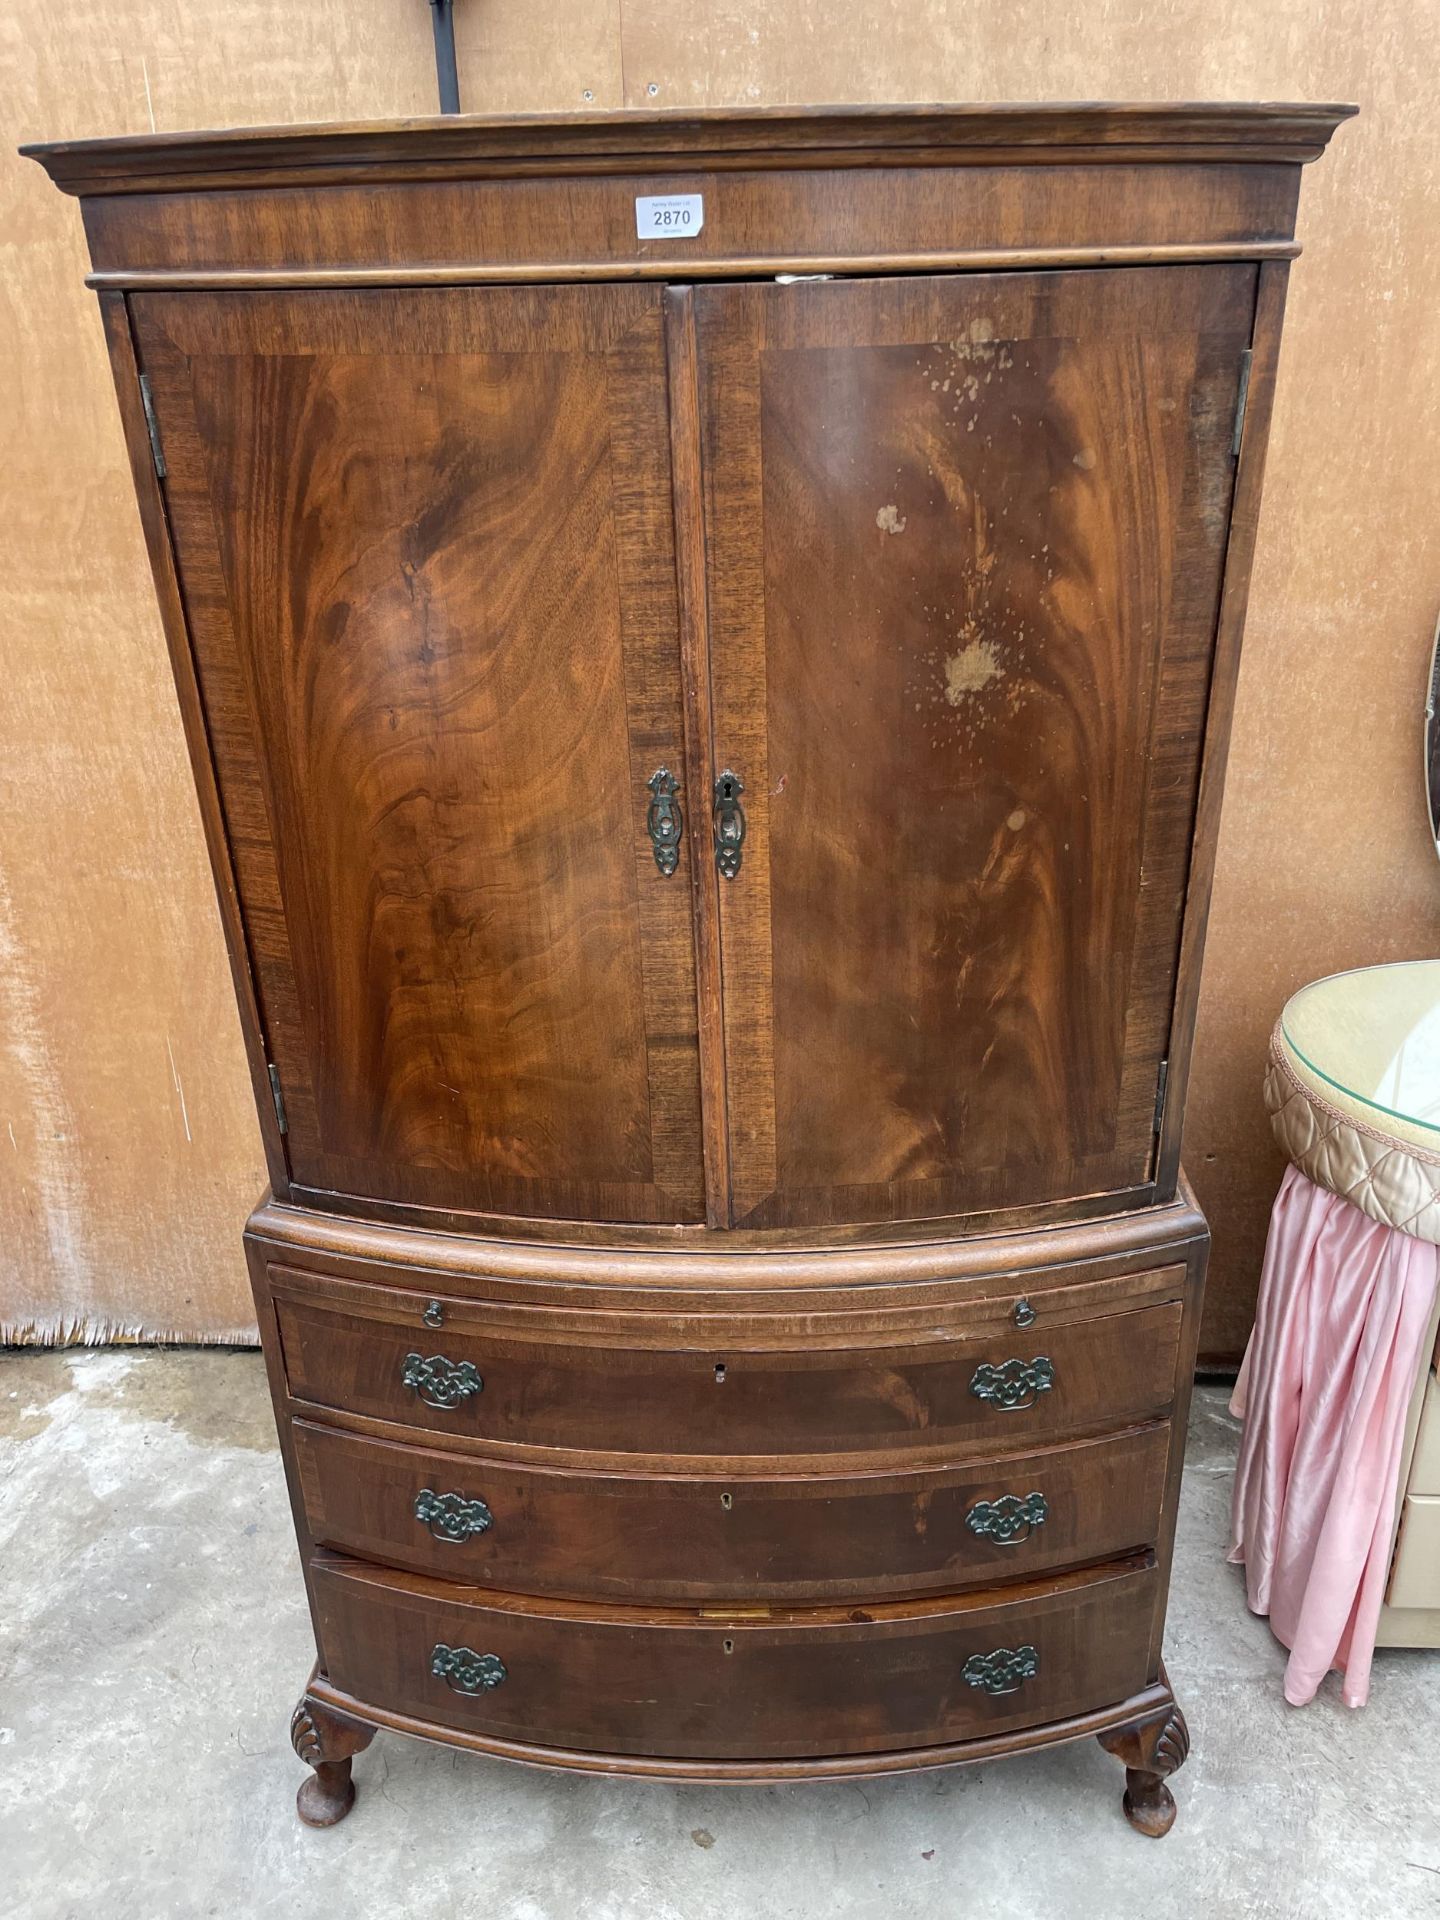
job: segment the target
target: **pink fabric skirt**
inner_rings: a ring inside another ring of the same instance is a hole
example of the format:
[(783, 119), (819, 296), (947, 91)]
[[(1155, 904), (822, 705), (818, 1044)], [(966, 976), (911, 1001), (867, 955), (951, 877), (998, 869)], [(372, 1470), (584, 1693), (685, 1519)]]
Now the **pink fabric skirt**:
[(1367, 1701), (1376, 1630), (1388, 1575), (1398, 1480), (1408, 1404), (1415, 1386), (1440, 1269), (1440, 1248), (1373, 1221), (1343, 1198), (1318, 1187), (1291, 1165), (1272, 1211), (1255, 1326), (1230, 1408), (1245, 1421), (1234, 1488), (1230, 1561), (1244, 1563), (1248, 1601), (1290, 1651), (1283, 1690), (1291, 1705), (1307, 1703), (1331, 1668), (1342, 1669), (1342, 1700), (1353, 1708)]

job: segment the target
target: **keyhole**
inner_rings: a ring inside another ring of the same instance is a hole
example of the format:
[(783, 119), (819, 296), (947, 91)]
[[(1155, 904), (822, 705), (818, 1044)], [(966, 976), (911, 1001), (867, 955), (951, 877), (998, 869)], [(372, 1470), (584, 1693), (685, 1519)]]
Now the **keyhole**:
[(734, 1648), (734, 1640), (726, 1638), (723, 1642), (723, 1652), (727, 1655), (733, 1654)]
[(714, 1373), (715, 1380), (717, 1384), (723, 1384), (726, 1377), (726, 1363), (722, 1361), (715, 1364)]
[(733, 1506), (733, 1498), (732, 1494), (728, 1492), (723, 1492), (720, 1497), (720, 1502), (724, 1511), (730, 1511)]

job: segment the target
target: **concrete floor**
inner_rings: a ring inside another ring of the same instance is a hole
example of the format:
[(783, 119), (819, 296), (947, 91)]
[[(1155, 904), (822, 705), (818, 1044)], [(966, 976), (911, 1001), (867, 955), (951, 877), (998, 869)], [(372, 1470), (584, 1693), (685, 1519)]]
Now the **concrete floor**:
[(1289, 1710), (1280, 1695), (1282, 1657), (1223, 1560), (1234, 1431), (1219, 1390), (1202, 1391), (1193, 1420), (1168, 1647), (1169, 1666), (1190, 1720), (1195, 1751), (1176, 1783), (1181, 1816), (1163, 1843), (1134, 1836), (1119, 1814), (1120, 1769), (1092, 1741), (1008, 1762), (859, 1784), (734, 1790), (608, 1782), (509, 1766), (382, 1734), (356, 1764), (360, 1801), (344, 1825), (323, 1834), (301, 1828), (292, 1807), (302, 1770), (287, 1744), (288, 1717), (312, 1656), (261, 1362), (250, 1352), (110, 1352), (0, 1355), (0, 1913), (38, 1920), (381, 1914), (520, 1920), (984, 1920), (1233, 1915), (1358, 1920), (1440, 1914), (1440, 1654), (1381, 1653), (1369, 1708), (1348, 1713), (1330, 1682), (1310, 1708)]

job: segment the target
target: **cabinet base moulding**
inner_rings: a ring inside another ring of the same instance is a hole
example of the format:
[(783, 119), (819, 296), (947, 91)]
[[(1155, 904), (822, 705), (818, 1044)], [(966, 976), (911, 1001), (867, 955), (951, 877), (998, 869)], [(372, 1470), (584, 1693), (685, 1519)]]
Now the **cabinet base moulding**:
[[(1189, 1750), (1184, 1718), (1164, 1670), (1154, 1684), (1120, 1702), (1020, 1732), (898, 1752), (756, 1762), (645, 1757), (542, 1746), (446, 1727), (360, 1701), (336, 1688), (317, 1670), (296, 1709), (296, 1722), (308, 1717), (347, 1729), (336, 1741), (355, 1740), (341, 1763), (349, 1796), (333, 1820), (311, 1820), (303, 1803), (300, 1816), (310, 1824), (332, 1824), (346, 1814), (356, 1795), (349, 1777), (350, 1756), (363, 1750), (376, 1731), (392, 1732), (483, 1755), (556, 1770), (594, 1773), (615, 1777), (734, 1785), (738, 1786), (888, 1776), (924, 1769), (980, 1763), (1092, 1737), (1123, 1762), (1130, 1753), (1145, 1759), (1145, 1768), (1128, 1766), (1123, 1808), (1137, 1830), (1158, 1838), (1174, 1820), (1174, 1802), (1161, 1777), (1179, 1770)], [(1138, 1815), (1131, 1802), (1138, 1798), (1132, 1775), (1156, 1782), (1170, 1812), (1162, 1824), (1143, 1807)], [(313, 1766), (318, 1764), (297, 1740), (297, 1752)]]

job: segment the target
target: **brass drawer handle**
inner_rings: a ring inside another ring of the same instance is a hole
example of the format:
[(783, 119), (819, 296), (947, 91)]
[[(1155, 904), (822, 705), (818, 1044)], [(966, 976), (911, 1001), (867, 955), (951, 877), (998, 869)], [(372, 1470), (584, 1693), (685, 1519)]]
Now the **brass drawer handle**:
[(651, 777), (647, 784), (652, 798), (647, 810), (646, 827), (652, 846), (655, 863), (660, 873), (669, 876), (677, 870), (684, 817), (679, 803), (676, 779), (663, 765)]
[(1055, 1380), (1054, 1364), (1048, 1357), (1038, 1356), (1028, 1363), (1012, 1358), (997, 1366), (983, 1362), (976, 1370), (970, 1383), (970, 1391), (975, 1397), (1004, 1411), (1025, 1409), (1033, 1405), (1040, 1394), (1051, 1391)]
[(999, 1648), (987, 1654), (973, 1654), (963, 1668), (963, 1678), (968, 1685), (979, 1688), (996, 1697), (1017, 1692), (1026, 1680), (1036, 1677), (1040, 1671), (1037, 1649), (1030, 1643), (1015, 1649)]
[(472, 1362), (453, 1363), (439, 1354), (426, 1359), (419, 1352), (411, 1352), (405, 1358), (402, 1371), (402, 1384), (417, 1394), (424, 1404), (436, 1409), (450, 1411), (462, 1404), (465, 1399), (483, 1391), (483, 1379)]
[(738, 876), (742, 862), (742, 848), (746, 832), (746, 821), (740, 797), (744, 790), (744, 782), (728, 768), (715, 780), (713, 825), (716, 863), (722, 877), (730, 880)]
[(433, 1676), (442, 1678), (454, 1692), (472, 1696), (495, 1689), (507, 1679), (508, 1673), (502, 1661), (492, 1653), (478, 1654), (466, 1647), (450, 1647), (438, 1642), (432, 1651), (430, 1671)]
[(437, 1494), (427, 1487), (416, 1495), (413, 1508), (415, 1520), (426, 1526), (437, 1542), (463, 1543), (468, 1539), (488, 1531), (493, 1525), (493, 1515), (483, 1499), (468, 1499), (458, 1493)]
[(992, 1501), (980, 1501), (970, 1509), (966, 1517), (966, 1525), (976, 1536), (992, 1538), (998, 1546), (1010, 1546), (1022, 1543), (1036, 1527), (1043, 1525), (1048, 1516), (1048, 1506), (1041, 1492), (1034, 1491), (1023, 1497), (1007, 1494)]

